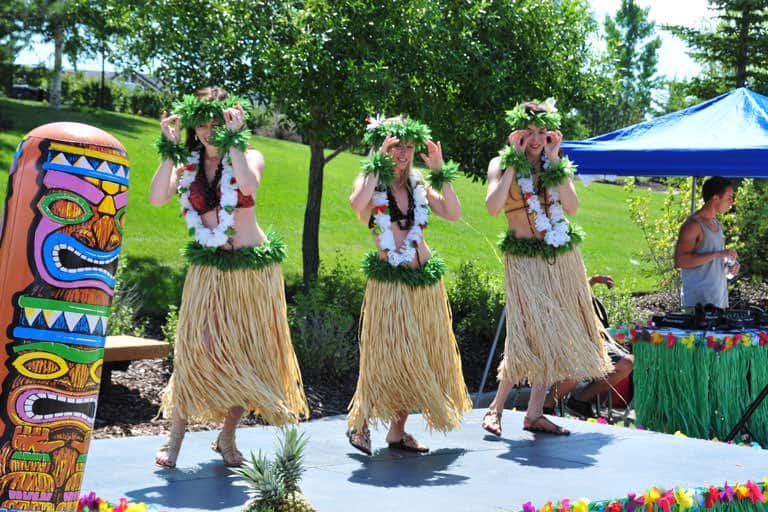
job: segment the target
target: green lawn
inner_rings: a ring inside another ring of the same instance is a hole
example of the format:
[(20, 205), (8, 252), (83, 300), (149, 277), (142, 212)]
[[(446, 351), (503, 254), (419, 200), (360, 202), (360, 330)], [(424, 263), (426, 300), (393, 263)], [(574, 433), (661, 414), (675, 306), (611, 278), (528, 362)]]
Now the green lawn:
[[(179, 249), (188, 239), (177, 203), (173, 201), (161, 208), (150, 207), (147, 200), (149, 183), (158, 162), (152, 143), (159, 133), (157, 120), (103, 111), (52, 110), (38, 103), (0, 99), (0, 117), (12, 120), (13, 126), (10, 131), (0, 133), (0, 191), (4, 198), (8, 170), (15, 147), (25, 132), (46, 122), (65, 121), (84, 122), (106, 130), (118, 138), (127, 148), (131, 166), (131, 186), (123, 249), (128, 257), (149, 257), (176, 267), (183, 265)], [(643, 242), (640, 231), (629, 221), (624, 200), (626, 195), (621, 187), (596, 182), (585, 188), (579, 181), (577, 185), (581, 202), (580, 211), (573, 219), (586, 230), (588, 237), (582, 247), (588, 272), (611, 273), (618, 282), (635, 291), (648, 291), (654, 287), (653, 280), (640, 275), (638, 263)], [(301, 268), (301, 234), (306, 194), (309, 148), (303, 145), (254, 136), (253, 145), (263, 153), (267, 163), (257, 201), (258, 219), (265, 228), (272, 227), (284, 235), (289, 247), (288, 258), (284, 265), (287, 275), (297, 275)], [(485, 186), (463, 178), (455, 184), (464, 209), (461, 221), (450, 223), (433, 216), (426, 236), (431, 246), (439, 251), (453, 270), (464, 260), (475, 258), (486, 268), (501, 272), (501, 259), (495, 247), (497, 237), (505, 228), (504, 216), (489, 217), (484, 205)], [(355, 262), (373, 245), (366, 228), (356, 219), (347, 202), (353, 180), (358, 171), (360, 156), (343, 153), (327, 166), (325, 172), (320, 239), (321, 258), (331, 263), (339, 252)], [(654, 208), (660, 207), (662, 196), (652, 192)]]

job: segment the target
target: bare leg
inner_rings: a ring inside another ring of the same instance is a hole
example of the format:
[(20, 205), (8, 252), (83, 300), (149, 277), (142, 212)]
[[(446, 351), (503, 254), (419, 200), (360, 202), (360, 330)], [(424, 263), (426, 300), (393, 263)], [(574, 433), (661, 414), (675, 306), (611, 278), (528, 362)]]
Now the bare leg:
[(169, 468), (175, 468), (177, 459), (186, 430), (187, 423), (185, 419), (175, 415), (171, 421), (171, 428), (169, 432), (168, 440), (164, 444), (160, 446), (155, 456), (155, 464), (162, 467)]
[(546, 384), (536, 384), (531, 387), (531, 393), (526, 414), (524, 418), (524, 423), (523, 428), (530, 431), (561, 435), (567, 435), (571, 433), (568, 430), (558, 426), (552, 422), (543, 415), (543, 407), (548, 387)]
[(544, 403), (544, 408), (547, 409), (554, 408), (557, 402), (573, 390), (577, 386), (579, 381), (575, 380), (564, 380), (552, 386), (551, 391), (546, 397)]
[(611, 389), (619, 382), (628, 376), (631, 372), (633, 368), (633, 355), (627, 355), (614, 365), (614, 371), (608, 375), (605, 379), (599, 379), (592, 382), (578, 394), (577, 399), (586, 402), (591, 401), (594, 397)]
[(401, 411), (395, 421), (391, 422), (390, 427), (385, 439), (390, 446), (390, 448), (398, 447), (410, 451), (425, 452), (429, 449), (422, 445), (412, 436), (405, 431), (405, 424), (408, 418), (408, 414), (407, 411)]
[(242, 465), (246, 461), (243, 455), (237, 448), (235, 442), (235, 431), (244, 412), (244, 407), (237, 406), (229, 409), (228, 413), (225, 417), (220, 434), (212, 445), (212, 449), (221, 454), (226, 466), (231, 467), (237, 467)]
[(502, 379), (499, 383), (498, 389), (493, 401), (489, 404), (489, 408), (484, 417), (482, 423), (482, 427), (487, 431), (495, 435), (500, 436), (502, 432), (501, 425), (501, 418), (505, 403), (509, 394), (513, 388), (513, 384), (509, 381)]

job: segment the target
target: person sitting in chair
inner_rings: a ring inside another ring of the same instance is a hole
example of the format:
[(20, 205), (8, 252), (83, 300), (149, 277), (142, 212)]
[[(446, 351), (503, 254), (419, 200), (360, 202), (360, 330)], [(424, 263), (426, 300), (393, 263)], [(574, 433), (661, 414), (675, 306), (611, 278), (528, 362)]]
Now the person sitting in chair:
[[(595, 417), (595, 413), (592, 407), (592, 403), (596, 396), (614, 389), (617, 384), (629, 376), (633, 369), (634, 360), (632, 355), (606, 334), (606, 349), (613, 365), (613, 371), (602, 379), (592, 379), (581, 391), (573, 392), (579, 383), (579, 380), (567, 380), (559, 382), (553, 385), (544, 403), (544, 414), (555, 414), (555, 407), (558, 400), (571, 394), (564, 404), (572, 412), (583, 418)], [(595, 275), (588, 280), (591, 287), (597, 284), (604, 284), (611, 290), (614, 285), (613, 277), (606, 275)], [(601, 319), (604, 327), (608, 327), (608, 319), (603, 315)]]

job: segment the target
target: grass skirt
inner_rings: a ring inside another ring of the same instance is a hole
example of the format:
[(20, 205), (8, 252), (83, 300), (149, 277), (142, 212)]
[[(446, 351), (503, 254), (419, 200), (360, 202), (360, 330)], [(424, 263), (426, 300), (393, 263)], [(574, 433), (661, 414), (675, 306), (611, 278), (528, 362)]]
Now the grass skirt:
[(296, 422), (300, 416), (308, 416), (301, 375), (293, 348), (287, 321), (283, 277), (279, 264), (274, 263), (260, 269), (221, 270), (213, 266), (190, 264), (185, 281), (176, 337), (173, 374), (167, 387), (163, 393), (161, 411), (166, 418), (177, 414), (189, 420), (221, 421), (231, 407), (240, 406), (261, 417), (272, 426)]
[(566, 379), (601, 378), (613, 370), (601, 334), (602, 328), (593, 310), (590, 291), (582, 259), (577, 248), (548, 260), (544, 258), (505, 255), (506, 324), (507, 333), (504, 356), (498, 369), (498, 379), (517, 384), (551, 384)]
[(360, 338), (360, 370), (357, 388), (349, 408), (348, 422), (349, 428), (360, 428), (367, 422), (392, 422), (404, 411), (422, 413), (429, 428), (442, 432), (459, 428), (462, 414), (472, 408), (463, 378), (459, 350), (452, 328), (451, 315), (442, 279), (431, 285), (411, 287), (401, 282), (388, 282), (369, 278), (362, 308)]

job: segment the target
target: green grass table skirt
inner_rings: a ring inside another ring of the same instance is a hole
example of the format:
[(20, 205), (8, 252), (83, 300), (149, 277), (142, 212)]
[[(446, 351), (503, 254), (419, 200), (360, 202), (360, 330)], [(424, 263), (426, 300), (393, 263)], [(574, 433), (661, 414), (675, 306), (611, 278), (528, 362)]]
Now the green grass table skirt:
[[(633, 375), (635, 406), (637, 423), (651, 430), (669, 433), (679, 431), (689, 436), (706, 439), (724, 439), (737, 423), (748, 406), (768, 383), (768, 337), (765, 332), (754, 331), (738, 335), (697, 331), (641, 329), (614, 331), (621, 340), (623, 334), (633, 337), (635, 364)], [(756, 409), (746, 426), (762, 446), (768, 446), (768, 399)]]

